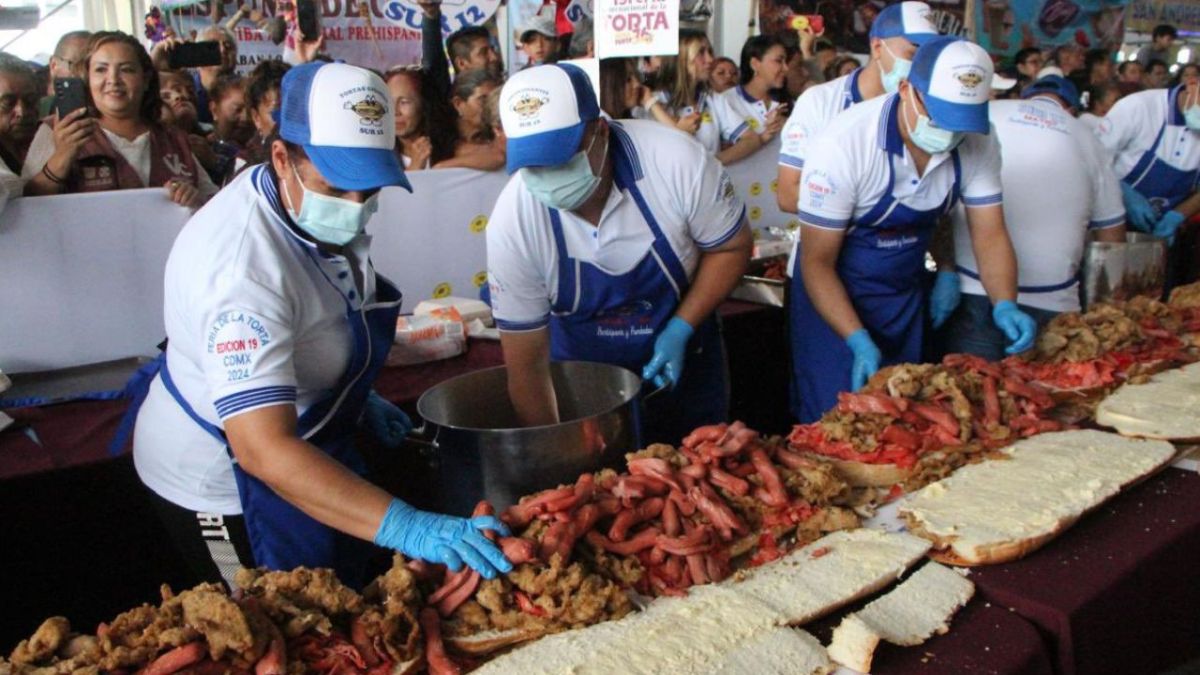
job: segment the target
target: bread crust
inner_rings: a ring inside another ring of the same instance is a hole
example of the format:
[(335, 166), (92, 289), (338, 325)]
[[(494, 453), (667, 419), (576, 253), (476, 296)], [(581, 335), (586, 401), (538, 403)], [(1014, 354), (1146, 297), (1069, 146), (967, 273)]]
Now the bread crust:
[[(1037, 550), (1055, 538), (1082, 518), (1104, 505), (1106, 500), (1081, 513), (1060, 520), (1047, 532), (1031, 537), (1011, 542), (999, 542), (979, 548), (981, 554), (976, 557), (965, 557), (953, 548), (955, 537), (942, 537), (929, 532), (910, 512), (902, 514), (910, 533), (933, 542), (933, 546), (927, 555), (931, 559), (940, 563), (962, 567), (970, 567), (999, 564), (1018, 560)], [(1149, 479), (1167, 467), (1182, 454), (1178, 452), (1161, 464), (1123, 484), (1117, 494), (1123, 493), (1131, 487)]]
[(898, 483), (902, 483), (913, 475), (916, 467), (902, 468), (895, 464), (873, 464), (835, 458), (810, 452), (803, 452), (805, 456), (816, 461), (824, 462), (830, 464), (841, 479), (854, 487), (889, 487)]
[(552, 632), (546, 629), (511, 629), (503, 631), (489, 631), (480, 634), (455, 637), (444, 637), (445, 644), (453, 651), (470, 656), (486, 656), (511, 647), (540, 638)]

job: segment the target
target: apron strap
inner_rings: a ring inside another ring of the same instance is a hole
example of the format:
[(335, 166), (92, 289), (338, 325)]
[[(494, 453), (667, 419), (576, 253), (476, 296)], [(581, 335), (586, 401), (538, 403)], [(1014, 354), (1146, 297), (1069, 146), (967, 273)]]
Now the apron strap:
[[(1063, 282), (1053, 284), (1033, 286), (1018, 286), (1018, 293), (1029, 293), (1033, 294), (1054, 292), (1070, 288), (1078, 284), (1081, 276), (1077, 273), (1076, 275)], [(977, 281), (981, 281), (980, 275), (975, 271), (961, 265), (956, 265), (956, 270), (969, 278)]]
[(225, 446), (228, 442), (222, 429), (210, 423), (199, 415), (182, 394), (174, 382), (170, 374), (166, 357), (164, 355), (159, 373), (165, 388), (189, 417), (204, 430)]
[(576, 261), (568, 255), (560, 212), (556, 209), (549, 209), (552, 230), (557, 251), (558, 263), (558, 292), (552, 310), (559, 315), (573, 312), (578, 307), (579, 293), (579, 279), (576, 268)]
[(687, 275), (681, 262), (663, 233), (638, 186), (632, 181), (628, 187), (630, 193), (654, 236), (652, 250), (659, 263), (667, 273), (674, 286), (678, 297), (681, 299), (689, 284)]
[(1164, 135), (1167, 124), (1164, 122), (1149, 149), (1144, 152), (1132, 169), (1126, 174), (1122, 180), (1128, 180), (1132, 177), (1131, 186), (1136, 188), (1148, 173), (1152, 166), (1157, 159), (1156, 153), (1159, 146)]

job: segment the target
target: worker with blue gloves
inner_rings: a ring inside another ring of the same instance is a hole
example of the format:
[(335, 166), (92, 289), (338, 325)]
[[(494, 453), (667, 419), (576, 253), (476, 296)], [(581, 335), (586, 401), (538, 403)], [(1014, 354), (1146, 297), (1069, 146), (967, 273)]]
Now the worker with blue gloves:
[[(1004, 220), (1019, 263), (1017, 306), (1043, 327), (1060, 313), (1080, 311), (1079, 278), (1088, 240), (1120, 244), (1126, 240), (1125, 215), (1118, 181), (1105, 152), (1089, 127), (1071, 114), (1080, 107), (1080, 97), (1074, 83), (1060, 75), (1047, 75), (1028, 85), (1021, 94), (1021, 100), (991, 101), (988, 114), (1001, 148)], [(936, 340), (941, 353), (969, 353), (992, 361), (1004, 358), (1010, 337), (1000, 328), (984, 286), (970, 232), (969, 210), (957, 207), (952, 213), (954, 248), (953, 268), (961, 284), (961, 295)], [(937, 325), (939, 299), (936, 285), (930, 300)]]
[[(836, 405), (838, 393), (858, 389), (883, 365), (921, 361), (926, 316), (924, 259), (935, 224), (961, 200), (970, 220), (970, 237), (979, 256), (983, 281), (993, 302), (992, 321), (1008, 338), (1012, 354), (1030, 348), (1037, 333), (1034, 320), (1015, 306), (1017, 266), (1003, 218), (999, 144), (989, 132), (988, 105), (993, 67), (989, 55), (979, 46), (957, 38), (939, 37), (925, 41), (916, 51), (910, 71), (895, 93), (864, 102), (839, 114), (812, 145), (806, 160), (800, 192), (799, 217), (802, 224), (797, 271), (792, 275), (790, 323), (793, 363), (792, 411), (801, 423), (811, 422)], [(939, 312), (944, 312), (957, 295), (955, 280), (942, 276), (934, 283)]]
[(489, 292), (507, 366), (509, 394), (519, 419), (528, 426), (556, 423), (560, 418), (549, 369), (551, 360), (584, 360), (619, 365), (642, 375), (646, 388), (662, 388), (664, 392), (648, 399), (642, 420), (642, 441), (675, 443), (699, 425), (727, 421), (728, 407), (725, 354), (715, 309), (735, 287), (748, 264), (752, 242), (744, 205), (720, 163), (690, 136), (664, 132), (656, 122), (603, 119), (587, 74), (571, 64), (533, 66), (509, 78), (500, 95), (500, 113), (507, 140), (507, 162), (512, 178), (496, 202), (487, 231)]
[(291, 68), (282, 82), (279, 139), (273, 141), (269, 162), (248, 169), (196, 214), (178, 236), (165, 269), (164, 319), (169, 340), (164, 354), (142, 373), (139, 402), (132, 405), (134, 465), (175, 545), (200, 579), (236, 586), (234, 576), (241, 566), (287, 571), (297, 567), (332, 568), (344, 583), (360, 589), (369, 576), (368, 562), (378, 551), (372, 543), (457, 570), (467, 565), (489, 579), (513, 568), (486, 533), (509, 533), (495, 517), (469, 519), (418, 510), (366, 480), (367, 465), (353, 442), (362, 427), (388, 447), (397, 447), (413, 426), (407, 415), (371, 389), (393, 342), (401, 299), (399, 291), (371, 266), (366, 228), (384, 186), (411, 188), (394, 152), (392, 97), (378, 74), (342, 63), (310, 63)]
[(1200, 182), (1200, 79), (1190, 77), (1171, 89), (1153, 89), (1135, 93), (1120, 99), (1096, 127), (1096, 136), (1110, 154), (1115, 174), (1119, 177), (1129, 226), (1136, 230), (1172, 241), (1183, 223), (1200, 211), (1200, 193), (1197, 189)]

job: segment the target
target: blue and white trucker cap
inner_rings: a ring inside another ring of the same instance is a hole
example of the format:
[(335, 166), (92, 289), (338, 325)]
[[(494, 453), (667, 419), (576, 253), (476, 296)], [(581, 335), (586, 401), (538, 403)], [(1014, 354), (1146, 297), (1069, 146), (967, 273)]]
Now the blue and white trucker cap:
[(1021, 98), (1028, 99), (1041, 94), (1052, 94), (1058, 96), (1070, 107), (1081, 108), (1079, 90), (1072, 81), (1059, 75), (1047, 75), (1036, 80), (1022, 91)]
[(369, 190), (395, 185), (412, 190), (394, 150), (395, 137), (394, 114), (388, 89), (379, 76), (365, 69), (342, 63), (312, 62), (293, 67), (284, 76), (281, 87), (281, 103), (279, 115), (279, 134), (284, 140), (300, 145), (325, 179), (334, 187), (344, 190)]
[(936, 126), (945, 130), (989, 134), (988, 104), (994, 67), (988, 53), (976, 44), (956, 37), (940, 36), (930, 40), (917, 49), (908, 80), (919, 92), (930, 117)]
[(907, 1), (885, 7), (876, 17), (870, 28), (869, 38), (885, 39), (895, 37), (903, 37), (915, 45), (920, 46), (930, 39), (938, 36), (938, 32), (930, 18), (932, 10), (925, 2)]
[(591, 82), (585, 71), (572, 64), (553, 64), (528, 68), (512, 76), (503, 87), (500, 99), (500, 118), (507, 140), (507, 170), (510, 174), (524, 167), (557, 166), (566, 163), (577, 153), (586, 125), (599, 117), (600, 111)]

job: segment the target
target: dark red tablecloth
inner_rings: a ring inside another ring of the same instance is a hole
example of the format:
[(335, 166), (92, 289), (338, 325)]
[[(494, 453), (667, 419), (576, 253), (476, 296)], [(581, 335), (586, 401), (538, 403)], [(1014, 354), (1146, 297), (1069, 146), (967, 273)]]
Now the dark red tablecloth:
[(972, 576), (981, 595), (993, 604), (1013, 609), (1043, 630), (1051, 643), (1057, 671), (1063, 675), (1110, 673), (1124, 675), (1158, 672), (1200, 655), (1200, 474), (1170, 468), (1090, 514), (1056, 540), (1023, 560), (993, 567), (979, 568)]
[(1017, 614), (976, 597), (953, 618), (950, 631), (917, 647), (898, 647), (884, 643), (877, 649), (872, 666), (873, 675), (943, 675), (948, 674), (1053, 675), (1051, 657), (1037, 628)]

